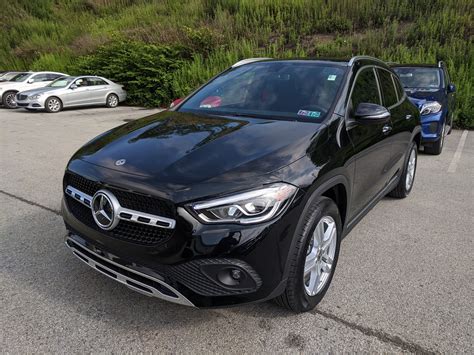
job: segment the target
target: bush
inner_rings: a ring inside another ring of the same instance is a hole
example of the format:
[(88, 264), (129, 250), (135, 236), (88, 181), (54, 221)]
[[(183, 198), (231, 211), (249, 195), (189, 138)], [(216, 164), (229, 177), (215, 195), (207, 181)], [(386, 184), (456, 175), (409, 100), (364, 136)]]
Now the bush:
[(77, 63), (70, 68), (69, 72), (82, 75), (86, 74), (103, 76), (123, 85), (128, 94), (127, 102), (132, 105), (155, 106), (167, 106), (173, 98), (172, 87), (172, 79), (173, 72), (180, 68), (183, 64), (184, 49), (167, 46), (162, 46), (126, 41), (117, 41), (99, 48), (95, 54), (81, 57)]

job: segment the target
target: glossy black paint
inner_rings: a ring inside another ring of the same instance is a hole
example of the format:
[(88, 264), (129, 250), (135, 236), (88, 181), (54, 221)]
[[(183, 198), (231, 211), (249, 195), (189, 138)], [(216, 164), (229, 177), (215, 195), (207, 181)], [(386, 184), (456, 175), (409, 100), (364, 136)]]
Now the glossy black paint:
[[(349, 99), (359, 71), (365, 68), (380, 68), (391, 71), (384, 63), (374, 59), (364, 57), (348, 62), (345, 82), (330, 115), (321, 123), (262, 119), (254, 118), (201, 116), (179, 112), (179, 107), (117, 127), (90, 141), (73, 156), (67, 167), (68, 171), (104, 184), (170, 200), (177, 207), (177, 226), (173, 237), (167, 243), (153, 247), (146, 247), (114, 239), (83, 225), (70, 213), (66, 204), (62, 205), (64, 219), (71, 232), (85, 244), (121, 259), (125, 264), (168, 278), (163, 269), (202, 258), (229, 257), (247, 262), (258, 274), (264, 282), (256, 292), (235, 296), (203, 297), (171, 279), (167, 280), (198, 307), (231, 305), (273, 298), (283, 291), (287, 279), (289, 250), (294, 247), (294, 233), (310, 199), (321, 194), (335, 199), (343, 219), (345, 235), (369, 209), (396, 184), (410, 143), (418, 139), (420, 131), (418, 109), (403, 95), (394, 107), (386, 107), (391, 117), (380, 122), (368, 125), (357, 121)], [(282, 181), (298, 186), (299, 190), (291, 205), (282, 215), (268, 222), (249, 226), (231, 224), (208, 225), (198, 222), (186, 209), (186, 203), (260, 187), (270, 183)], [(126, 159), (127, 163), (120, 166), (114, 165), (118, 159)], [(385, 132), (386, 124), (392, 129)]]

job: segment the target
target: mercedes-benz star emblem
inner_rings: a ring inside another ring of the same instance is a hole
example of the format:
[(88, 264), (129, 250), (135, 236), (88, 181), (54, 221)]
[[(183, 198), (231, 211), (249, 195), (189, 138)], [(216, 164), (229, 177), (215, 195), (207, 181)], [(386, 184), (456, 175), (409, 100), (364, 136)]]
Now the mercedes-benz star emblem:
[(125, 164), (126, 163), (126, 159), (120, 159), (116, 161), (115, 164), (117, 166), (121, 166)]
[(101, 228), (105, 230), (109, 230), (114, 228), (118, 223), (118, 219), (115, 215), (116, 209), (117, 204), (113, 202), (117, 199), (111, 193), (105, 190), (99, 190), (94, 194), (92, 201), (92, 214), (95, 221), (97, 225)]

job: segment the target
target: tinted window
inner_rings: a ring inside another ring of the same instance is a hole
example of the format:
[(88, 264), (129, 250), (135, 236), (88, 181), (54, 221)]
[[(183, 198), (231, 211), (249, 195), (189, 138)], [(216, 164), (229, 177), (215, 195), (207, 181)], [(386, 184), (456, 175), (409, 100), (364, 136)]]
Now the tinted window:
[(441, 84), (441, 80), (440, 69), (436, 68), (422, 67), (395, 67), (394, 70), (398, 75), (402, 83), (405, 88), (416, 88), (436, 90), (440, 88)]
[(398, 100), (394, 85), (392, 78), (392, 74), (385, 70), (381, 69), (377, 69), (379, 77), (379, 81), (382, 93), (384, 106), (386, 107), (390, 107), (396, 104)]
[(90, 86), (105, 85), (109, 85), (105, 81), (99, 78), (87, 78), (88, 84)]
[(87, 79), (83, 78), (81, 78), (77, 79), (74, 83), (77, 87), (81, 87), (88, 86), (88, 84)]
[(49, 73), (48, 75), (47, 73), (47, 77), (49, 81), (52, 81), (57, 79), (63, 76), (64, 75), (58, 74)]
[(401, 84), (399, 79), (394, 75), (392, 73), (392, 77), (395, 84), (396, 90), (397, 91), (399, 100), (404, 96), (404, 90)]
[(351, 97), (352, 108), (355, 110), (360, 103), (372, 103), (380, 105), (380, 98), (375, 75), (373, 68), (366, 68), (361, 71), (357, 77), (353, 90)]
[(237, 67), (226, 71), (200, 90), (180, 107), (179, 111), (192, 112), (210, 114), (245, 115), (255, 117), (321, 121), (329, 110), (336, 97), (347, 67), (311, 61), (272, 61), (253, 63)]
[(51, 81), (51, 79), (49, 77), (50, 74), (37, 74), (32, 77), (34, 83), (35, 82), (40, 82)]

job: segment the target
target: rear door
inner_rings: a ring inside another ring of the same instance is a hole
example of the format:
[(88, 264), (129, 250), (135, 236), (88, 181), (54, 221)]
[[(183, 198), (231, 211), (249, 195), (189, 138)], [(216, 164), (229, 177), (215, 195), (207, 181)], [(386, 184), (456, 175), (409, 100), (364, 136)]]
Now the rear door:
[(96, 104), (105, 104), (106, 102), (106, 98), (109, 87), (108, 83), (103, 80), (101, 78), (93, 77), (92, 77), (87, 79), (88, 80), (90, 97), (91, 103)]
[(382, 99), (377, 80), (375, 69), (373, 66), (365, 66), (357, 72), (355, 80), (350, 97), (347, 117), (348, 119), (347, 131), (355, 151), (355, 175), (352, 192), (351, 214), (355, 215), (361, 211), (385, 186), (389, 180), (389, 170), (391, 159), (391, 146), (386, 127), (390, 128), (391, 122), (367, 124), (359, 124), (353, 115), (359, 103), (371, 103), (381, 105)]
[[(382, 93), (383, 105), (390, 111), (392, 125), (391, 130), (388, 135), (392, 149), (392, 154), (389, 166), (390, 172), (390, 177), (395, 176), (403, 166), (405, 154), (411, 140), (411, 128), (416, 117), (407, 108), (405, 101), (405, 96), (401, 87), (397, 88), (398, 79), (388, 70), (378, 67), (377, 71), (380, 87)], [(402, 93), (400, 97), (400, 92)]]

